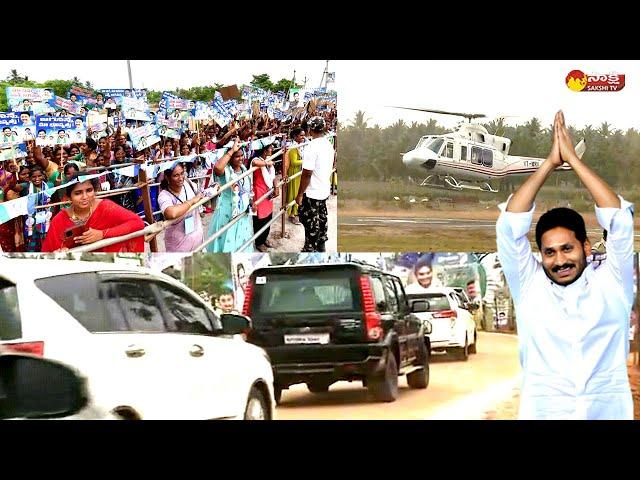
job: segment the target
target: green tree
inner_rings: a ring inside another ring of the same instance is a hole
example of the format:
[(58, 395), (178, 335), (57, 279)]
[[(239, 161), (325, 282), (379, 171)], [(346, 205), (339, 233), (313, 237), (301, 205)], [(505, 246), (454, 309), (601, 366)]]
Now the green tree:
[(253, 79), (250, 83), (252, 86), (266, 90), (273, 91), (274, 85), (270, 79), (268, 74), (265, 73), (257, 75), (252, 75)]

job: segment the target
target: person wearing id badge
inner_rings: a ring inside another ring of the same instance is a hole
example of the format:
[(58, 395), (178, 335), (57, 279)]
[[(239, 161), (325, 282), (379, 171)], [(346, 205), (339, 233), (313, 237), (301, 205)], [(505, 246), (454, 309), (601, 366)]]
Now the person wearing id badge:
[[(43, 240), (46, 236), (51, 221), (52, 213), (47, 209), (40, 209), (30, 208), (28, 215), (24, 216), (24, 228), (25, 252), (40, 252)], [(34, 207), (45, 205), (50, 202), (50, 197), (42, 192), (53, 185), (44, 181), (45, 177), (43, 170), (37, 165), (30, 170), (30, 182), (18, 184), (13, 188), (20, 193), (20, 196), (24, 196), (39, 193), (35, 198)]]
[(204, 191), (200, 191), (194, 183), (187, 179), (184, 164), (176, 163), (172, 168), (165, 171), (161, 186), (161, 191), (158, 197), (158, 204), (166, 220), (171, 220), (183, 217), (181, 221), (174, 224), (167, 229), (164, 236), (165, 248), (166, 252), (191, 252), (199, 245), (203, 243), (203, 230), (202, 221), (197, 208), (187, 214), (190, 208), (206, 196), (211, 197), (218, 191), (220, 185), (216, 184)]
[[(207, 239), (236, 217), (245, 213), (251, 208), (251, 200), (252, 188), (251, 175), (239, 178), (247, 170), (244, 164), (244, 153), (240, 146), (240, 140), (236, 137), (234, 144), (214, 165), (213, 181), (223, 185), (231, 182), (234, 186), (223, 191), (220, 195), (208, 229)], [(206, 247), (207, 251), (215, 253), (228, 252), (235, 252), (253, 236), (252, 215), (244, 215), (231, 227)], [(253, 246), (249, 245), (243, 252), (253, 252)]]

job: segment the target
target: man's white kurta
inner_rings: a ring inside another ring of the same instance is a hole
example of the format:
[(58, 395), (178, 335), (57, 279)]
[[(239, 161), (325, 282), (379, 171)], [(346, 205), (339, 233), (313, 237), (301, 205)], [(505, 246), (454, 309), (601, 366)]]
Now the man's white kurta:
[(540, 263), (533, 255), (527, 235), (531, 225), (535, 204), (530, 212), (516, 213), (505, 211), (508, 201), (498, 206), (501, 212), (496, 225), (498, 255), (515, 304), (523, 379), (519, 417), (523, 419), (633, 419), (633, 405), (626, 364), (629, 346), (629, 321), (633, 298), (633, 228), (632, 205), (620, 197), (621, 208), (595, 208), (597, 220), (608, 232), (606, 262), (596, 271), (590, 264), (574, 283), (564, 287), (550, 281)]

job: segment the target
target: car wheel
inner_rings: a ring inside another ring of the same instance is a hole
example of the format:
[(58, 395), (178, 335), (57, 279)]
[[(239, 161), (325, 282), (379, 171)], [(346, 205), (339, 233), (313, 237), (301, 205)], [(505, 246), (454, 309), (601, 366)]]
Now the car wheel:
[(325, 381), (315, 381), (313, 382), (308, 382), (307, 385), (308, 390), (313, 393), (327, 393), (331, 384)]
[(460, 347), (456, 348), (455, 353), (458, 360), (467, 361), (468, 359), (469, 353), (469, 349), (468, 340), (469, 339), (465, 338), (465, 343), (464, 347)]
[(269, 411), (268, 404), (262, 392), (257, 387), (252, 387), (250, 392), (245, 411), (244, 418), (246, 420), (269, 420)]
[(468, 349), (469, 354), (476, 354), (477, 352), (477, 347), (476, 349), (477, 341), (477, 332), (474, 331), (474, 340), (473, 344), (470, 345)]
[(429, 381), (429, 375), (428, 352), (425, 344), (421, 341), (421, 358), (423, 367), (419, 369), (407, 374), (406, 376), (409, 387), (415, 389), (426, 389), (428, 385)]
[(284, 390), (280, 387), (276, 385), (274, 387), (274, 398), (277, 406), (281, 404), (282, 390)]
[(387, 356), (386, 367), (384, 373), (379, 376), (373, 376), (368, 379), (368, 388), (375, 400), (385, 402), (392, 402), (396, 400), (398, 396), (398, 370), (396, 361), (393, 352), (389, 349)]

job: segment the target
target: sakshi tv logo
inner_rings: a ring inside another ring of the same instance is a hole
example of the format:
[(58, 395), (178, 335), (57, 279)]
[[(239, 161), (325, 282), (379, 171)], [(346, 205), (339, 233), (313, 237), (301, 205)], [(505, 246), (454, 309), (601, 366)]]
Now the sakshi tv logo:
[(566, 77), (565, 81), (568, 88), (573, 91), (578, 92), (598, 91), (603, 92), (614, 92), (622, 90), (625, 85), (625, 75), (613, 73), (609, 74), (586, 74), (580, 70), (572, 70)]

